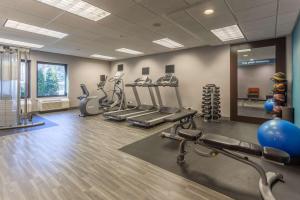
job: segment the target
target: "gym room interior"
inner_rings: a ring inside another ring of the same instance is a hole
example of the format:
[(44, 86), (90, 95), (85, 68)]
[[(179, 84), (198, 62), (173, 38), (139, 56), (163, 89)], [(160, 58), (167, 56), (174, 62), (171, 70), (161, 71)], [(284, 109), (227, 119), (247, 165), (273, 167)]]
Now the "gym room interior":
[(300, 61), (300, 0), (0, 0), (0, 200), (230, 200), (300, 200)]

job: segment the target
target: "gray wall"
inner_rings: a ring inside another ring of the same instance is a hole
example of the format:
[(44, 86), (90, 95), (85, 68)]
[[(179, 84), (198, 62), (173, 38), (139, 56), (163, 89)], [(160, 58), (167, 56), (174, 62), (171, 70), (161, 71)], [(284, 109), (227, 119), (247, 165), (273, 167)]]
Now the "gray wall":
[(238, 69), (238, 97), (242, 98), (246, 98), (247, 96), (248, 88), (259, 88), (260, 90), (260, 98), (264, 99), (268, 94), (272, 94), (272, 91), (271, 93), (273, 83), (270, 79), (273, 75), (275, 72), (275, 64), (270, 64), (272, 65), (267, 65), (239, 66)]
[[(197, 48), (162, 54), (130, 59), (121, 61), (113, 62), (111, 66), (111, 75), (116, 74), (118, 64), (124, 64), (125, 82), (131, 82), (141, 76), (141, 71), (142, 67), (150, 67), (150, 76), (154, 81), (164, 74), (164, 66), (168, 64), (175, 64), (175, 75), (179, 78), (180, 84), (179, 88), (182, 97), (183, 105), (186, 107), (190, 107), (194, 109), (201, 110), (202, 88), (206, 83), (214, 83), (221, 87), (222, 115), (228, 117), (230, 113), (230, 50), (228, 45), (223, 46), (213, 47), (207, 47)], [(177, 105), (175, 93), (171, 88), (162, 88), (161, 92), (164, 104), (172, 106), (176, 106)], [(152, 103), (146, 89), (139, 89), (142, 103)], [(133, 93), (132, 93), (131, 88), (126, 88), (126, 96), (129, 101), (134, 101)]]
[(33, 110), (37, 110), (36, 88), (37, 78), (36, 73), (37, 75), (37, 61), (49, 62), (67, 64), (68, 66), (68, 78), (69, 82), (68, 89), (68, 96), (70, 100), (70, 105), (73, 107), (78, 106), (79, 102), (76, 98), (81, 95), (81, 91), (79, 86), (81, 83), (85, 83), (90, 91), (91, 94), (93, 95), (97, 93), (97, 84), (99, 81), (99, 74), (109, 74), (110, 63), (105, 61), (101, 61), (97, 60), (78, 57), (59, 54), (48, 53), (36, 51), (32, 51), (30, 56), (31, 64), (31, 98), (33, 106)]

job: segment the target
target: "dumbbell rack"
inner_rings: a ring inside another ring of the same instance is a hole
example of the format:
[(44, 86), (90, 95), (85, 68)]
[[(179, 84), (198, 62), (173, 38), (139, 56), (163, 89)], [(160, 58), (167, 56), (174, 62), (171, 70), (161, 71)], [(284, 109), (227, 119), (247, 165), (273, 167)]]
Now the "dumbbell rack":
[(202, 114), (204, 121), (208, 122), (209, 121), (217, 121), (221, 118), (220, 101), (220, 87), (218, 87), (214, 84), (207, 84), (207, 85), (203, 87), (202, 107)]

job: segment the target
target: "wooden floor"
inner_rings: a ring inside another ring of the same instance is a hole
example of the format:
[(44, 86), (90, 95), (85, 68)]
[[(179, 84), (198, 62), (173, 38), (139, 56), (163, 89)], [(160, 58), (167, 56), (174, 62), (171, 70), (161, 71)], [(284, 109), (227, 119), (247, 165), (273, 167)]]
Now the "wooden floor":
[(164, 125), (153, 129), (143, 130), (127, 126), (127, 123), (115, 123), (103, 120), (101, 116), (85, 118), (78, 118), (78, 110), (42, 115), (46, 118), (58, 124), (57, 126), (29, 132), (0, 137), (0, 199), (7, 200), (98, 200), (111, 200), (185, 200), (189, 199), (208, 200), (231, 199), (214, 191), (176, 175), (117, 150), (120, 148), (157, 132), (169, 125)]

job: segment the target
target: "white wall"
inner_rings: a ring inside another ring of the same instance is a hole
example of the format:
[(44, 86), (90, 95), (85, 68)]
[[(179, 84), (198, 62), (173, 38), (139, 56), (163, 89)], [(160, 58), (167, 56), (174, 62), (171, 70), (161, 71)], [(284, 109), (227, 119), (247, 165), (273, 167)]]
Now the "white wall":
[[(202, 94), (202, 87), (208, 83), (214, 83), (221, 87), (222, 116), (230, 117), (230, 49), (228, 45), (224, 46), (196, 48), (192, 49), (156, 55), (134, 58), (121, 61), (113, 62), (111, 68), (111, 75), (117, 72), (117, 64), (124, 64), (125, 82), (131, 82), (141, 76), (141, 69), (144, 67), (150, 67), (150, 77), (155, 81), (164, 74), (164, 67), (168, 64), (175, 64), (175, 75), (179, 78), (180, 84), (179, 88), (182, 97), (183, 105), (186, 107), (190, 107), (194, 109), (201, 110)], [(162, 88), (161, 92), (164, 104), (171, 106), (177, 106), (175, 92), (169, 88)], [(142, 103), (151, 104), (150, 98), (147, 92), (147, 89), (139, 89)], [(128, 100), (134, 101), (134, 97), (131, 88), (126, 88), (126, 95)]]
[(36, 51), (32, 51), (30, 56), (31, 64), (31, 99), (33, 103), (33, 110), (37, 110), (36, 99), (36, 95), (37, 87), (36, 89), (37, 78), (36, 73), (37, 75), (37, 61), (49, 62), (67, 64), (68, 66), (68, 78), (69, 82), (68, 89), (68, 96), (70, 100), (70, 105), (73, 107), (78, 106), (79, 102), (78, 103), (77, 97), (81, 95), (80, 84), (85, 82), (92, 96), (97, 93), (97, 84), (99, 81), (99, 74), (109, 74), (110, 63), (105, 61), (101, 61), (97, 60), (78, 57), (59, 54), (49, 53)]
[(270, 79), (273, 75), (275, 72), (275, 64), (271, 64), (269, 65), (259, 65), (239, 66), (238, 69), (238, 97), (243, 98), (247, 98), (248, 88), (259, 88), (260, 90), (260, 97), (261, 99), (265, 99), (267, 95), (272, 94), (272, 87), (273, 83)]

